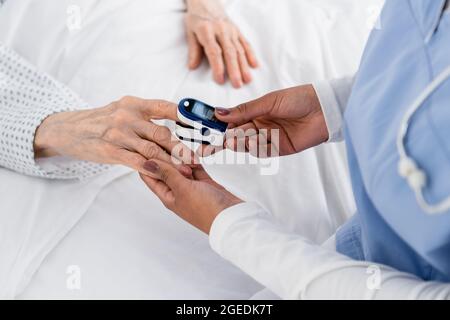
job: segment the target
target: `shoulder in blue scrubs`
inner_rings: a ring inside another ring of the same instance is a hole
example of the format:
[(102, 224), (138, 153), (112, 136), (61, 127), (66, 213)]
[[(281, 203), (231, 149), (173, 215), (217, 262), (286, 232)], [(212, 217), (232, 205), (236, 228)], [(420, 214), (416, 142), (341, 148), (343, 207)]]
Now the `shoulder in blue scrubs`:
[[(450, 14), (442, 14), (446, 0), (387, 0), (381, 19), (381, 28), (373, 31), (368, 43), (345, 116), (349, 163), (358, 212), (337, 234), (337, 250), (357, 260), (365, 260), (388, 265), (400, 270), (414, 274), (425, 280), (450, 281), (450, 211), (439, 215), (428, 215), (419, 206), (411, 189), (398, 173), (399, 157), (396, 146), (396, 138), (403, 116), (417, 97), (433, 80), (436, 76), (450, 65)], [(428, 174), (427, 186), (424, 190), (425, 199), (431, 203), (438, 203), (450, 195), (450, 79), (428, 98), (412, 120), (406, 143), (407, 151)]]

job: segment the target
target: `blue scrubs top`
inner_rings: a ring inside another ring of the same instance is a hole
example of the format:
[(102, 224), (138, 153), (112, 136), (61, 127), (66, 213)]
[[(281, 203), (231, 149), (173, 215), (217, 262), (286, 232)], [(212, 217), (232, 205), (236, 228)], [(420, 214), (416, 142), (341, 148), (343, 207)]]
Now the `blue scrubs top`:
[[(396, 146), (396, 139), (402, 118), (415, 99), (437, 75), (450, 65), (450, 15), (443, 12), (445, 0), (387, 0), (381, 16), (381, 28), (374, 30), (370, 37), (345, 115), (345, 130), (352, 183), (358, 211), (354, 217), (337, 232), (337, 251), (358, 260), (366, 260), (391, 266), (399, 270), (414, 274), (425, 280), (450, 281), (450, 211), (439, 215), (429, 216), (418, 206), (413, 192), (398, 174), (399, 155)], [(407, 151), (429, 175), (424, 195), (428, 202), (437, 203), (450, 195), (450, 80), (447, 80), (426, 102), (413, 118), (406, 142)]]

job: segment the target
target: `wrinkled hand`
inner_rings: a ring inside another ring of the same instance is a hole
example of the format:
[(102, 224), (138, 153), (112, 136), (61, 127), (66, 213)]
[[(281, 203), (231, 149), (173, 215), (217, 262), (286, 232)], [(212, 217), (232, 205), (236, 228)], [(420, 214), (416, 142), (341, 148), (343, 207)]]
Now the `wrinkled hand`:
[[(227, 148), (237, 152), (248, 152), (254, 156), (261, 157), (284, 156), (297, 153), (327, 141), (329, 136), (321, 106), (315, 90), (311, 84), (274, 92), (253, 101), (248, 102), (231, 109), (217, 108), (216, 117), (220, 120), (230, 124), (224, 145)], [(217, 151), (208, 146), (200, 148), (199, 153), (206, 156)], [(275, 129), (278, 133), (278, 139), (275, 133)]]
[(151, 172), (150, 176), (140, 174), (146, 184), (159, 198), (167, 208), (189, 223), (207, 234), (209, 234), (212, 225), (216, 217), (224, 210), (242, 202), (243, 201), (233, 195), (211, 179), (202, 166), (198, 165), (192, 167), (192, 174), (189, 178), (183, 175), (173, 166), (165, 162), (158, 160), (150, 160), (145, 165), (146, 171)]
[(235, 88), (239, 88), (244, 84), (250, 83), (252, 79), (250, 68), (256, 68), (258, 63), (250, 45), (235, 25), (228, 18), (223, 8), (218, 0), (187, 0), (188, 9), (185, 20), (189, 50), (189, 68), (196, 69), (200, 64), (205, 54), (213, 71), (213, 76), (215, 81), (220, 84), (225, 83), (225, 75), (228, 74), (232, 84)]
[[(148, 100), (132, 97), (127, 97), (98, 109), (58, 113), (49, 117), (41, 124), (36, 133), (34, 144), (36, 158), (40, 158), (56, 156), (65, 156), (77, 159), (107, 164), (121, 164), (145, 173), (144, 165), (147, 159), (158, 159), (169, 163), (173, 161), (172, 156), (188, 164), (194, 161), (192, 153), (187, 147), (173, 139), (169, 129), (152, 123), (151, 120), (166, 119), (176, 120), (176, 105), (169, 102), (158, 100)], [(189, 167), (180, 163), (177, 168), (185, 174), (190, 175), (191, 171)]]

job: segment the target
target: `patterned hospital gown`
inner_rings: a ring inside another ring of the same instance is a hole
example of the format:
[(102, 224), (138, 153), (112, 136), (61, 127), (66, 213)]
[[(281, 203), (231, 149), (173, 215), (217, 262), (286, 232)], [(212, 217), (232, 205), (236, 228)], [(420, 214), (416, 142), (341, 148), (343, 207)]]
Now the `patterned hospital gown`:
[[(82, 161), (55, 161), (55, 165), (42, 167), (35, 161), (34, 148), (34, 135), (40, 124), (49, 116), (55, 113), (80, 109), (86, 107), (86, 103), (67, 87), (50, 76), (40, 71), (12, 50), (0, 42), (0, 166), (27, 175), (53, 179), (82, 179), (90, 177), (104, 171), (110, 167), (105, 165)], [(0, 0), (0, 6), (7, 1)]]

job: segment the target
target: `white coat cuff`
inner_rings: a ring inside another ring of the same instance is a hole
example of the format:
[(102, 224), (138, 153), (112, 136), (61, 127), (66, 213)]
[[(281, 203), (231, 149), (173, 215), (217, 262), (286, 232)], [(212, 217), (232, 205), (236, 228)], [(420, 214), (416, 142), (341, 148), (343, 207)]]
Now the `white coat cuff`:
[(219, 214), (214, 221), (210, 231), (209, 240), (211, 246), (214, 251), (220, 255), (223, 255), (222, 248), (222, 244), (226, 238), (227, 232), (232, 225), (236, 222), (249, 217), (261, 215), (262, 214), (266, 214), (264, 210), (258, 204), (254, 203), (245, 202), (231, 207), (226, 209)]
[(323, 112), (329, 135), (329, 139), (328, 142), (338, 142), (343, 140), (343, 115), (333, 88), (330, 82), (326, 81), (323, 81), (312, 84), (316, 92), (322, 108)]

